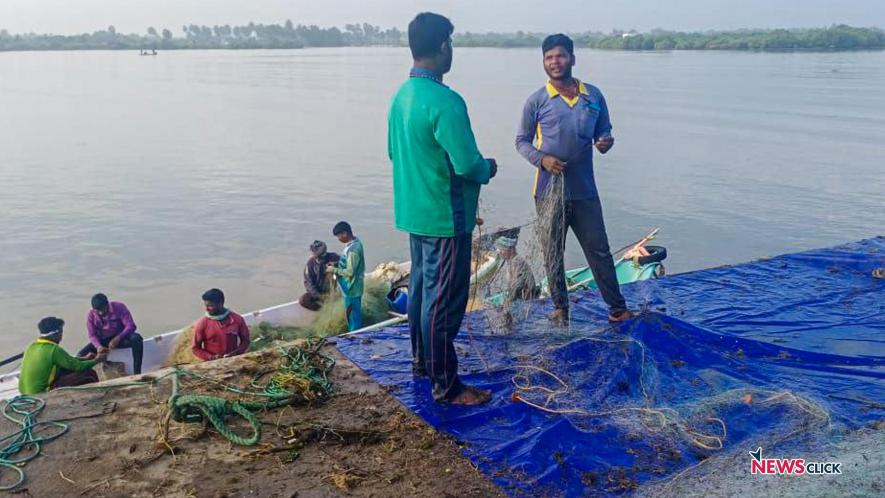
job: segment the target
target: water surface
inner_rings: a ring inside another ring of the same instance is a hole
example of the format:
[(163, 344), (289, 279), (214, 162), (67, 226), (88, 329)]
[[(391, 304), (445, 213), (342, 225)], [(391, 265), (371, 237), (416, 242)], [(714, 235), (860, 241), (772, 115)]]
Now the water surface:
[[(232, 308), (245, 311), (294, 299), (301, 291), (301, 274), (309, 243), (318, 237), (336, 248), (330, 227), (347, 218), (365, 243), (369, 265), (407, 258), (407, 238), (392, 228), (391, 178), (386, 148), (386, 112), (389, 99), (408, 71), (410, 60), (405, 49), (311, 49), (291, 51), (180, 51), (147, 58), (125, 52), (0, 53), (0, 307), (0, 353), (17, 353), (34, 337), (37, 320), (46, 315), (62, 316), (68, 323), (65, 345), (73, 351), (85, 341), (84, 318), (92, 293), (102, 291), (129, 304), (144, 335), (152, 335), (184, 325), (200, 314), (200, 292), (215, 285), (224, 289)], [(596, 173), (612, 246), (620, 246), (660, 225), (660, 242), (669, 248), (668, 271), (685, 271), (844, 242), (885, 233), (885, 52), (768, 54), (716, 52), (630, 53), (580, 50), (576, 75), (599, 86), (608, 98), (617, 144), (610, 154), (597, 160)], [(493, 224), (523, 223), (533, 215), (530, 197), (533, 169), (514, 152), (513, 135), (526, 96), (545, 82), (537, 50), (458, 49), (448, 83), (466, 97), (481, 151), (498, 159), (501, 173), (483, 193), (483, 215)], [(580, 250), (572, 240), (567, 264), (581, 265)]]

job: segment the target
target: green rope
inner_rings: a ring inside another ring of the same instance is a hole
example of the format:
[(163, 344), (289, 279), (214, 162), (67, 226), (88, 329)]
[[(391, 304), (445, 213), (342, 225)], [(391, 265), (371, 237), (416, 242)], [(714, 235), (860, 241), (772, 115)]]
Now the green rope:
[[(284, 364), (276, 369), (259, 373), (252, 379), (251, 386), (261, 391), (247, 391), (215, 380), (195, 372), (173, 369), (173, 389), (168, 403), (174, 420), (178, 422), (197, 423), (209, 423), (223, 436), (235, 444), (249, 446), (257, 444), (261, 438), (261, 422), (253, 412), (275, 408), (300, 402), (307, 402), (324, 397), (331, 393), (333, 387), (328, 379), (328, 373), (334, 365), (334, 359), (318, 351), (325, 342), (321, 340), (315, 344), (309, 340), (305, 348), (279, 349)], [(179, 394), (181, 376), (186, 376), (216, 383), (227, 391), (254, 398), (259, 400), (229, 400), (216, 396)], [(251, 435), (242, 436), (229, 429), (225, 419), (234, 415), (243, 418), (251, 427)], [(272, 372), (270, 380), (263, 384), (258, 381)], [(301, 389), (291, 389), (298, 385)]]
[(39, 455), (41, 451), (41, 444), (53, 440), (65, 433), (69, 429), (66, 424), (56, 421), (37, 422), (37, 417), (45, 407), (45, 400), (28, 396), (17, 396), (5, 404), (3, 411), (4, 417), (22, 427), (20, 430), (4, 437), (0, 441), (0, 467), (11, 469), (18, 473), (18, 480), (13, 484), (0, 487), (4, 491), (11, 490), (24, 482), (25, 476), (23, 471), (20, 467)]
[[(315, 343), (309, 340), (304, 347), (280, 348), (283, 364), (278, 368), (265, 371), (254, 376), (251, 382), (252, 390), (244, 390), (198, 373), (177, 368), (168, 373), (148, 381), (66, 387), (53, 390), (100, 391), (128, 387), (154, 385), (165, 378), (172, 378), (172, 392), (168, 402), (173, 420), (185, 423), (209, 423), (224, 437), (235, 444), (251, 447), (261, 440), (261, 422), (253, 412), (321, 399), (332, 393), (332, 386), (327, 375), (336, 362), (332, 357), (319, 352), (325, 341), (321, 340)], [(45, 407), (44, 399), (27, 396), (19, 396), (5, 403), (3, 416), (23, 427), (18, 431), (0, 439), (0, 469), (11, 469), (19, 475), (15, 484), (0, 487), (0, 491), (8, 491), (24, 483), (25, 475), (21, 466), (39, 455), (43, 444), (59, 437), (68, 430), (68, 425), (58, 421), (37, 422), (37, 417)], [(240, 395), (245, 399), (229, 400), (218, 396), (181, 394), (180, 387), (182, 376), (212, 382), (226, 391)], [(228, 427), (227, 418), (238, 415), (248, 423), (252, 432), (245, 436), (235, 433)], [(270, 378), (265, 383), (259, 382), (269, 374)]]
[[(173, 376), (173, 393), (169, 400), (169, 405), (172, 412), (172, 418), (179, 422), (194, 423), (209, 422), (223, 436), (233, 443), (238, 445), (249, 446), (257, 444), (261, 437), (261, 430), (260, 421), (251, 411), (238, 401), (229, 401), (221, 397), (204, 395), (180, 395), (178, 392), (179, 376)], [(253, 434), (247, 437), (241, 436), (229, 429), (226, 423), (226, 417), (234, 414), (238, 415), (249, 423)]]

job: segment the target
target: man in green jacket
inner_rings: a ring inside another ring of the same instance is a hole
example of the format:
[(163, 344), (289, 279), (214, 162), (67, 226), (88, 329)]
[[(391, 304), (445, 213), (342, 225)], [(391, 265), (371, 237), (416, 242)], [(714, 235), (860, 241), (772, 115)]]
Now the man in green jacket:
[(457, 373), (457, 356), (453, 344), (466, 310), (469, 291), (471, 248), (471, 235), (475, 224), (480, 187), (496, 175), (497, 166), (494, 160), (483, 158), (477, 147), (464, 101), (459, 94), (443, 84), (443, 75), (451, 69), (453, 24), (446, 18), (434, 13), (420, 13), (409, 25), (409, 43), (414, 62), (409, 78), (399, 89), (393, 99), (389, 114), (388, 149), (393, 168), (395, 222), (397, 229), (410, 233), (411, 267), (408, 310), (413, 359), (413, 371), (417, 376), (429, 375), (435, 401), (457, 404), (478, 404), (488, 401), (491, 393), (463, 385)]
[(345, 314), (349, 330), (353, 331), (362, 328), (361, 303), (364, 287), (365, 262), (363, 245), (360, 239), (356, 238), (349, 223), (343, 221), (333, 226), (333, 235), (342, 243), (346, 245), (337, 265), (331, 263), (328, 267), (329, 272), (336, 275), (338, 284), (342, 291), (344, 298)]
[(92, 367), (97, 363), (105, 361), (107, 354), (106, 349), (97, 354), (92, 353), (82, 358), (74, 358), (59, 346), (63, 336), (64, 321), (55, 317), (46, 317), (38, 323), (39, 338), (25, 350), (19, 377), (19, 392), (23, 395), (31, 395), (43, 392), (53, 388), (82, 385), (99, 381)]

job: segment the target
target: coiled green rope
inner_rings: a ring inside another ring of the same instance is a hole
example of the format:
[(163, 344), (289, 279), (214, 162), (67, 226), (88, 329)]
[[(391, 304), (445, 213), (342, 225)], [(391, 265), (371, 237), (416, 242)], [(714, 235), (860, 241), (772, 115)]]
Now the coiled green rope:
[[(179, 395), (179, 375), (174, 375), (173, 380), (173, 392), (168, 402), (174, 420), (181, 422), (194, 423), (209, 422), (223, 436), (234, 444), (249, 446), (257, 444), (261, 437), (261, 428), (259, 419), (248, 408), (238, 401), (230, 401), (220, 397), (205, 395)], [(247, 437), (241, 436), (229, 429), (226, 423), (226, 417), (234, 414), (238, 415), (248, 422), (252, 430), (252, 435)]]
[[(295, 404), (309, 402), (326, 397), (333, 391), (327, 375), (336, 362), (329, 356), (319, 352), (325, 341), (315, 342), (309, 340), (304, 347), (280, 348), (284, 363), (278, 368), (265, 371), (254, 376), (250, 384), (255, 390), (244, 390), (192, 371), (175, 368), (170, 372), (149, 381), (102, 385), (92, 385), (61, 388), (57, 390), (107, 390), (127, 387), (153, 385), (169, 376), (172, 380), (172, 393), (168, 402), (173, 420), (188, 423), (209, 423), (224, 437), (235, 444), (249, 446), (257, 444), (261, 438), (261, 423), (254, 412)], [(69, 430), (67, 425), (59, 421), (38, 422), (37, 417), (45, 407), (44, 399), (27, 396), (19, 396), (5, 403), (3, 416), (22, 427), (22, 429), (0, 439), (0, 467), (15, 470), (19, 479), (13, 484), (0, 487), (0, 491), (12, 490), (24, 482), (26, 476), (20, 466), (41, 454), (41, 444), (57, 438)], [(230, 392), (253, 399), (228, 400), (219, 396), (180, 394), (180, 379), (186, 377), (209, 381)], [(244, 418), (251, 428), (251, 434), (242, 436), (228, 428), (227, 419), (234, 415)], [(269, 374), (271, 378), (264, 383), (259, 382)]]
[[(301, 402), (309, 402), (326, 396), (332, 392), (332, 385), (328, 378), (328, 373), (334, 365), (334, 358), (318, 352), (324, 343), (321, 339), (317, 344), (309, 341), (306, 346), (279, 350), (284, 360), (282, 365), (278, 368), (257, 374), (252, 380), (251, 386), (261, 391), (247, 391), (225, 384), (195, 372), (177, 369), (173, 371), (173, 390), (168, 402), (174, 421), (196, 423), (208, 422), (223, 436), (235, 444), (249, 446), (257, 444), (261, 438), (261, 424), (254, 411), (271, 409)], [(259, 399), (255, 400), (229, 400), (216, 396), (179, 394), (181, 376), (186, 376), (218, 383), (224, 390)], [(233, 415), (241, 416), (251, 427), (251, 435), (242, 436), (229, 429), (225, 419)], [(272, 372), (270, 380), (263, 384), (258, 381)]]
[(41, 450), (41, 444), (57, 438), (66, 432), (69, 428), (66, 424), (56, 421), (37, 422), (37, 417), (45, 407), (45, 400), (28, 396), (18, 396), (5, 404), (3, 412), (4, 417), (22, 427), (19, 431), (3, 437), (0, 442), (0, 466), (14, 470), (18, 475), (18, 481), (10, 485), (0, 486), (0, 490), (6, 491), (15, 488), (24, 481), (25, 476), (21, 466), (39, 455)]
[[(259, 400), (228, 400), (217, 396), (197, 395), (183, 395), (179, 393), (180, 377), (185, 376), (216, 382), (212, 379), (194, 372), (176, 369), (173, 374), (173, 390), (168, 403), (174, 421), (191, 423), (208, 422), (223, 436), (235, 444), (249, 446), (257, 444), (261, 438), (261, 423), (254, 411), (271, 409), (301, 402), (309, 402), (329, 395), (333, 389), (327, 374), (335, 364), (334, 359), (318, 351), (325, 342), (321, 340), (316, 343), (309, 341), (305, 347), (279, 348), (284, 363), (278, 368), (257, 374), (252, 380), (251, 385), (257, 391), (246, 391), (230, 385), (218, 383), (227, 391), (254, 398)], [(231, 415), (241, 416), (251, 427), (251, 435), (241, 436), (230, 429), (225, 421)], [(272, 373), (269, 380), (262, 385), (259, 380)]]

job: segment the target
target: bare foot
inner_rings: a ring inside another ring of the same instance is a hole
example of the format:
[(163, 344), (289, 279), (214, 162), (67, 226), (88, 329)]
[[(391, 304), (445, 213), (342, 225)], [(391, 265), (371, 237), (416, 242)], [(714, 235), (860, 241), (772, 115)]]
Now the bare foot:
[(625, 310), (617, 313), (610, 313), (608, 318), (610, 322), (623, 322), (631, 320), (635, 317), (633, 313), (629, 310)]
[(426, 369), (423, 365), (420, 365), (413, 363), (412, 368), (412, 372), (413, 376), (418, 377), (428, 377), (428, 373)]
[(481, 390), (471, 386), (465, 386), (461, 393), (449, 402), (454, 405), (481, 405), (491, 400), (491, 391), (487, 390)]
[(508, 310), (501, 315), (502, 324), (503, 328), (508, 330), (512, 329), (514, 321), (512, 314)]
[(569, 313), (568, 309), (562, 308), (557, 308), (548, 316), (549, 320), (555, 325), (561, 326), (567, 324), (569, 319)]

